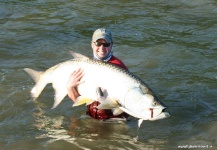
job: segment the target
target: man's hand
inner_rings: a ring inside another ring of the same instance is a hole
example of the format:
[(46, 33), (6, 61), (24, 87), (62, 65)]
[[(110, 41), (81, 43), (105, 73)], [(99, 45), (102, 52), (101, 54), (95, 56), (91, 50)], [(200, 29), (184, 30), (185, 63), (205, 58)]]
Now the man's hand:
[(80, 95), (77, 90), (77, 86), (85, 81), (81, 81), (82, 76), (83, 78), (84, 73), (82, 69), (80, 68), (77, 70), (72, 72), (72, 73), (68, 80), (66, 87), (68, 91), (68, 95), (71, 99), (72, 100), (75, 102), (78, 96)]
[(84, 73), (82, 69), (80, 68), (77, 70), (72, 72), (71, 76), (70, 76), (66, 86), (67, 86), (67, 89), (74, 88), (75, 88), (80, 84), (84, 82), (85, 81), (81, 81), (82, 76), (83, 78)]

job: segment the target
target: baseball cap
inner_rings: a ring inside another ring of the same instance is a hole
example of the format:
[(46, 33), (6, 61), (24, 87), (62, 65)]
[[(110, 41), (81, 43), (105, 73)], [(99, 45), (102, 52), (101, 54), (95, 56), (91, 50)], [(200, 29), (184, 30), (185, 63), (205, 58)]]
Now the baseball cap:
[(106, 43), (112, 43), (112, 37), (111, 33), (108, 29), (102, 28), (100, 28), (96, 30), (93, 34), (92, 38), (92, 42), (95, 42), (99, 39), (104, 39), (108, 42)]

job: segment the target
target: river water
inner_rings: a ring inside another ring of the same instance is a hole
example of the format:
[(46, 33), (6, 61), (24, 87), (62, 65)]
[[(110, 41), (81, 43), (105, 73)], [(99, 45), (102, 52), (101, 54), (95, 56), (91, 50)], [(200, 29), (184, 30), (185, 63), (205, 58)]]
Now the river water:
[[(172, 149), (217, 149), (217, 34), (217, 0), (139, 0), (138, 1), (122, 0), (117, 1), (67, 0), (0, 0), (0, 101), (0, 149), (15, 150), (47, 150), (51, 149), (96, 150), (121, 150)], [(69, 53), (69, 49), (92, 57), (90, 43), (92, 34), (94, 30), (101, 27), (107, 27), (112, 31), (114, 40), (114, 55), (118, 57), (128, 66), (129, 70), (145, 81), (158, 96), (169, 108), (172, 117), (165, 119), (151, 122), (145, 120), (138, 131), (136, 118), (131, 117), (130, 121), (122, 123), (116, 123), (102, 122), (89, 118), (85, 114), (86, 109), (83, 105), (72, 109), (72, 102), (67, 96), (56, 109), (52, 109), (54, 90), (48, 85), (36, 102), (32, 101), (30, 97), (30, 91), (34, 84), (31, 78), (22, 69), (26, 67), (33, 68), (37, 70), (44, 70), (58, 63), (72, 58)]]

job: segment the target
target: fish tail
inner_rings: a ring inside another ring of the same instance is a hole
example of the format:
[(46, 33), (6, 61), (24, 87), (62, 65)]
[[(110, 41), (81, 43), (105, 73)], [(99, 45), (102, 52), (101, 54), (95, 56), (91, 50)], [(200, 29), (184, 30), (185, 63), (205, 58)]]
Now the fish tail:
[(34, 100), (38, 98), (44, 88), (47, 84), (48, 83), (44, 82), (46, 80), (43, 80), (42, 76), (43, 72), (34, 70), (29, 68), (25, 68), (24, 71), (26, 71), (32, 78), (36, 83), (34, 87), (33, 87), (31, 91), (31, 95), (33, 99)]

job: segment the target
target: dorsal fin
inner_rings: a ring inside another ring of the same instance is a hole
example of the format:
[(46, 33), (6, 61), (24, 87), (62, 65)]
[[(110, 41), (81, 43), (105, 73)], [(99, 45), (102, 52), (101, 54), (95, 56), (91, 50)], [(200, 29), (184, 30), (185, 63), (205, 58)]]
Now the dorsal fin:
[(73, 52), (75, 51), (70, 51), (71, 55), (75, 58), (82, 59), (86, 58), (84, 59), (88, 59), (90, 58), (86, 56), (79, 53)]

